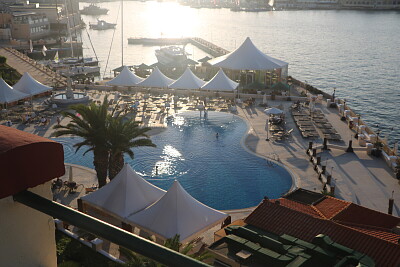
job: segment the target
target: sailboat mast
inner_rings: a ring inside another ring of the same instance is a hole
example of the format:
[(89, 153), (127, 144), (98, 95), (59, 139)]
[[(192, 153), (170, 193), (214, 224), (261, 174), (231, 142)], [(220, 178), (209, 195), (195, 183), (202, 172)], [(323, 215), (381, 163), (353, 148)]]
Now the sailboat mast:
[(65, 5), (65, 9), (67, 21), (68, 34), (69, 34), (71, 49), (71, 54), (73, 58), (74, 56), (73, 46), (72, 39), (71, 29), (70, 27), (69, 14), (67, 4), (67, 0), (64, 1)]
[(121, 62), (122, 60), (121, 66), (124, 66), (124, 46), (123, 48), (124, 39), (123, 22), (124, 15), (123, 17), (124, 11), (123, 4), (123, 0), (121, 0), (121, 43), (122, 57)]

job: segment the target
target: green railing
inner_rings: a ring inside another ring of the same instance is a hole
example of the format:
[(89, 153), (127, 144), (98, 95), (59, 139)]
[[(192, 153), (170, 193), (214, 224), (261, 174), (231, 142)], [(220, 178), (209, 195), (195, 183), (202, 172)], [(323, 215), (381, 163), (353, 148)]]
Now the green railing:
[(186, 267), (191, 266), (209, 266), (209, 265), (152, 242), (117, 227), (95, 218), (40, 196), (29, 191), (24, 191), (15, 195), (14, 196), (14, 200), (32, 208), (42, 212), (50, 216), (60, 219), (91, 233), (102, 237), (114, 243), (157, 261), (168, 266)]

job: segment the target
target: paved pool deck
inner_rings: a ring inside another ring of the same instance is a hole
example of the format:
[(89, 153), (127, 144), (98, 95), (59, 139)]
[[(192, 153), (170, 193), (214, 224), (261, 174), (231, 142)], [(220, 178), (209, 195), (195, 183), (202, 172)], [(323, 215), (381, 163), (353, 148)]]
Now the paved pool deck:
[[(388, 201), (394, 191), (395, 204), (393, 214), (399, 217), (400, 213), (400, 186), (398, 181), (383, 159), (367, 155), (366, 150), (353, 153), (347, 153), (340, 149), (332, 149), (328, 151), (321, 152), (322, 163), (327, 166), (328, 173), (333, 173), (333, 182), (336, 188), (335, 192), (336, 197), (359, 204), (366, 207), (386, 213), (388, 209)], [(318, 176), (308, 158), (306, 151), (310, 140), (303, 138), (292, 117), (289, 110), (293, 102), (287, 101), (268, 100), (268, 107), (278, 106), (283, 107), (286, 115), (286, 129), (293, 129), (290, 137), (282, 141), (266, 140), (267, 136), (271, 137), (266, 130), (266, 123), (268, 116), (263, 112), (264, 108), (256, 104), (251, 107), (243, 106), (238, 106), (236, 115), (241, 117), (249, 124), (249, 131), (243, 142), (244, 146), (250, 152), (282, 164), (292, 173), (294, 180), (294, 188), (303, 188), (318, 192), (322, 192), (323, 184), (318, 180)], [(67, 190), (56, 191), (55, 199), (63, 204), (77, 208), (76, 200), (85, 194), (85, 188), (97, 183), (95, 171), (81, 166), (72, 165), (73, 179), (78, 185), (82, 184), (74, 194), (69, 194)], [(326, 103), (316, 104), (316, 108), (320, 109), (328, 120), (341, 136), (343, 140), (342, 142), (332, 142), (336, 145), (346, 148), (351, 137), (355, 149), (359, 148), (357, 140), (353, 138), (355, 132), (350, 130), (346, 122), (341, 121), (337, 109), (326, 108)], [(45, 137), (50, 137), (53, 131), (52, 127), (56, 122), (56, 114), (50, 118), (50, 125), (27, 124), (18, 124), (11, 126), (19, 129)], [(245, 210), (233, 211), (227, 211), (232, 217), (233, 221), (247, 216), (254, 209), (250, 208)], [(213, 242), (213, 233), (218, 230), (220, 226), (216, 226), (201, 235), (204, 243), (209, 244)], [(66, 173), (62, 179), (66, 181), (69, 177), (70, 164), (66, 164)], [(115, 256), (117, 249), (110, 245), (110, 249)], [(62, 118), (61, 124), (66, 124), (69, 120)], [(157, 133), (163, 129), (158, 128), (153, 133)], [(322, 143), (322, 139), (317, 139), (316, 143)], [(100, 100), (105, 96), (100, 96)]]

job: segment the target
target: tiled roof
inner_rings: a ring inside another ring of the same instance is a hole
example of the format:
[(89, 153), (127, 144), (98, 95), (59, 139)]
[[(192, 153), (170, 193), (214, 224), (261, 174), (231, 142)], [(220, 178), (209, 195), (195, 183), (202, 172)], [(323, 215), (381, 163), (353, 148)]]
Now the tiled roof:
[(286, 234), (311, 242), (314, 237), (319, 234), (326, 234), (334, 241), (365, 254), (373, 258), (378, 266), (400, 266), (400, 245), (395, 244), (349, 227), (330, 220), (320, 218), (307, 214), (301, 212), (267, 200), (264, 200), (245, 220), (245, 222), (266, 231), (279, 235)]
[(324, 218), (323, 214), (322, 214), (316, 209), (312, 206), (294, 201), (288, 199), (282, 198), (275, 200), (270, 200), (273, 202), (279, 201), (280, 203), (280, 205), (282, 205), (291, 209), (296, 210), (303, 213), (308, 214), (315, 217), (320, 218)]
[(327, 197), (318, 203), (317, 202), (314, 206), (325, 218), (330, 219), (345, 208), (349, 206), (350, 202), (343, 201), (336, 198), (331, 197)]
[(349, 206), (332, 218), (334, 221), (342, 223), (348, 223), (360, 225), (370, 226), (391, 229), (397, 226), (400, 222), (400, 218), (390, 215), (373, 210), (368, 208), (357, 205), (358, 204), (351, 203)]
[(351, 228), (356, 230), (367, 234), (371, 236), (397, 244), (399, 244), (398, 243), (400, 239), (400, 234), (397, 234), (390, 231), (391, 230), (377, 228), (373, 227), (353, 225), (349, 224), (343, 224)]

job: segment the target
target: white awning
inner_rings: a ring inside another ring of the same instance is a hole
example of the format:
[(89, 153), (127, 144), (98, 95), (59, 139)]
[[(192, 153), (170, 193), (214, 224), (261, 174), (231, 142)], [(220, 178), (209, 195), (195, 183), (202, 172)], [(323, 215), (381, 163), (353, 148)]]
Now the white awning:
[(166, 239), (174, 237), (176, 234), (180, 235), (180, 241), (184, 243), (204, 231), (223, 221), (229, 215), (211, 208), (201, 203), (195, 199), (185, 191), (178, 181), (175, 181), (166, 194), (154, 204), (142, 211), (132, 215), (127, 218), (127, 222), (137, 226), (154, 234), (162, 238)]
[(0, 77), (0, 104), (1, 104), (11, 103), (28, 97), (30, 96), (26, 94), (15, 90), (2, 79)]
[(134, 86), (143, 81), (144, 79), (131, 72), (127, 66), (124, 66), (121, 72), (113, 79), (112, 80), (105, 83), (106, 85), (117, 86)]
[(50, 91), (54, 88), (44, 85), (36, 80), (27, 72), (25, 72), (21, 78), (13, 87), (13, 89), (19, 91), (28, 95), (31, 96), (37, 95), (46, 92)]
[(201, 89), (205, 90), (222, 91), (232, 91), (236, 89), (238, 86), (240, 84), (230, 79), (226, 75), (222, 69), (220, 69), (216, 75), (209, 81), (202, 86)]
[(170, 85), (169, 84), (169, 88), (178, 89), (199, 89), (206, 83), (195, 75), (193, 73), (189, 67), (188, 67), (179, 79), (178, 79)]
[(122, 170), (116, 175), (114, 179), (100, 189), (81, 198), (85, 202), (93, 206), (120, 218), (123, 219), (128, 216), (144, 209), (158, 200), (165, 194), (165, 191), (151, 184), (138, 175), (128, 164), (125, 164)]
[(159, 67), (155, 67), (152, 73), (146, 79), (139, 83), (138, 82), (138, 86), (149, 87), (165, 88), (167, 87), (175, 81), (175, 80), (169, 78), (162, 73), (158, 68)]
[(269, 70), (283, 68), (289, 65), (288, 63), (268, 56), (258, 49), (252, 42), (248, 36), (243, 44), (234, 51), (225, 55), (208, 61), (212, 66), (219, 67), (236, 70)]
[(264, 114), (265, 113), (268, 115), (277, 115), (282, 114), (285, 112), (277, 108), (273, 107), (272, 108), (268, 108), (264, 110)]

